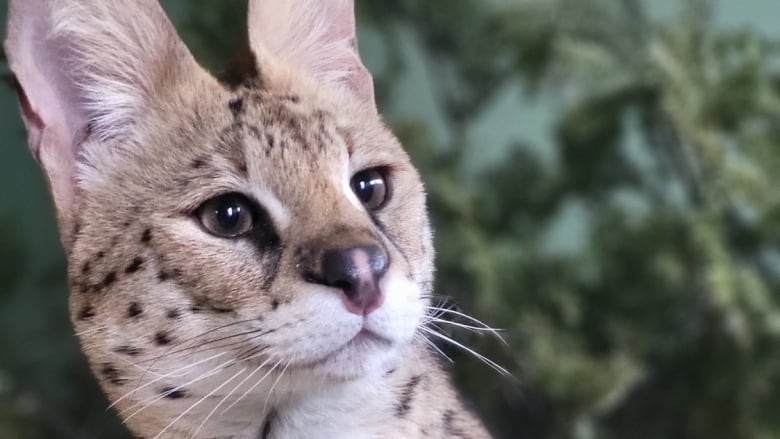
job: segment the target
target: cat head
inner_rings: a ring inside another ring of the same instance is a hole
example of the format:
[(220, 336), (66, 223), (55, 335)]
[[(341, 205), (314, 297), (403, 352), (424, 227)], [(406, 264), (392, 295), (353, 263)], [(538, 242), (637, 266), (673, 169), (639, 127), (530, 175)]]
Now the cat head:
[(415, 340), (426, 309), (433, 255), (422, 184), (405, 151), (377, 116), (371, 78), (356, 52), (353, 4), (349, 0), (297, 1), (252, 0), (249, 5), (249, 46), (226, 81), (217, 79), (198, 65), (155, 0), (11, 0), (6, 49), (17, 82), (30, 148), (49, 180), (68, 261), (72, 319), (93, 369), (110, 398), (123, 409), (158, 396), (164, 403), (209, 392), (207, 370), (216, 376), (254, 370), (256, 379), (273, 368), (287, 377), (315, 377), (323, 382), (343, 382), (385, 372)]

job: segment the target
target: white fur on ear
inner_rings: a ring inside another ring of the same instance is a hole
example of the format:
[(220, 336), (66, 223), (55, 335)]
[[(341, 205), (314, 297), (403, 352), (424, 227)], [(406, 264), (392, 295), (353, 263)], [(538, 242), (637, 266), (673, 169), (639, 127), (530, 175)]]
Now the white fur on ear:
[(156, 0), (10, 0), (5, 48), (9, 63), (18, 83), (22, 115), (28, 130), (29, 147), (46, 172), (57, 208), (63, 242), (68, 242), (71, 229), (71, 211), (75, 195), (75, 171), (80, 152), (79, 145), (87, 134), (100, 141), (119, 140), (130, 134), (146, 100), (178, 77), (199, 68)]
[(360, 60), (356, 43), (354, 0), (249, 0), (249, 31), (250, 45), (255, 53), (261, 56), (267, 52), (289, 64), (308, 73), (318, 80), (342, 86), (348, 89), (367, 102), (374, 103), (373, 79)]

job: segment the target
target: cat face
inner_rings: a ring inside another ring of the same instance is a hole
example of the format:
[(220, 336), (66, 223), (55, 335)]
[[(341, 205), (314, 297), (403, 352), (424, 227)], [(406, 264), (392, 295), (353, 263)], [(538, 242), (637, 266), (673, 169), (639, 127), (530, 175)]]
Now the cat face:
[(87, 344), (115, 351), (123, 347), (163, 355), (170, 349), (185, 349), (175, 357), (184, 362), (228, 348), (228, 356), (256, 357), (248, 363), (277, 362), (339, 378), (359, 377), (381, 366), (412, 339), (424, 313), (431, 272), (430, 240), (421, 181), (398, 143), (373, 114), (361, 115), (359, 106), (339, 106), (301, 84), (278, 87), (270, 76), (262, 81), (263, 87), (227, 88), (217, 83), (203, 84), (196, 93), (181, 89), (176, 110), (161, 104), (147, 114), (148, 121), (138, 122), (142, 133), (105, 158), (99, 142), (85, 144), (85, 153), (94, 160), (81, 166), (74, 244), (70, 257), (73, 311), (78, 331), (106, 325), (104, 332), (89, 336)]
[[(358, 58), (354, 41), (354, 15), (351, 1), (250, 2), (249, 48), (241, 74), (222, 84), (196, 64), (156, 2), (11, 0), (6, 50), (20, 85), (20, 97), (31, 148), (51, 183), (63, 242), (68, 256), (72, 319), (95, 374), (122, 416), (140, 429), (214, 404), (176, 406), (176, 400), (237, 395), (268, 395), (280, 379), (287, 392), (311, 391), (310, 383), (349, 382), (387, 372), (413, 343), (426, 309), (433, 257), (422, 185), (406, 154), (375, 113), (370, 77)], [(143, 412), (163, 400), (172, 405)], [(272, 386), (263, 378), (276, 376)]]

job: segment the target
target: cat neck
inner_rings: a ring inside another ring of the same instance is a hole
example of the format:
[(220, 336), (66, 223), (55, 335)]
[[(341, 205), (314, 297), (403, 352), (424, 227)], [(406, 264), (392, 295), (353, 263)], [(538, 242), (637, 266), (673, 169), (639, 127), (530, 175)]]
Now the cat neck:
[(277, 380), (270, 380), (257, 388), (239, 404), (220, 415), (213, 415), (207, 424), (201, 426), (205, 413), (212, 404), (204, 404), (204, 408), (178, 423), (175, 433), (190, 437), (198, 431), (197, 437), (223, 437), (255, 439), (340, 438), (393, 437), (410, 429), (407, 414), (411, 411), (412, 391), (409, 383), (419, 383), (423, 377), (439, 379), (440, 370), (429, 352), (422, 346), (412, 346), (392, 364), (388, 364), (384, 370), (353, 380), (338, 382), (328, 382), (322, 377), (309, 376), (300, 373), (284, 375)]

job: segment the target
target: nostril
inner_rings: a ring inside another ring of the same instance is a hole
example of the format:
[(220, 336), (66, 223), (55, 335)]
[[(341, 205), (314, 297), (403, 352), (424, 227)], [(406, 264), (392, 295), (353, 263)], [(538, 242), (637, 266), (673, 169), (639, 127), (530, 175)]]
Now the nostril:
[(349, 297), (353, 296), (355, 291), (354, 284), (350, 282), (346, 281), (337, 281), (330, 283), (330, 286), (340, 289)]

